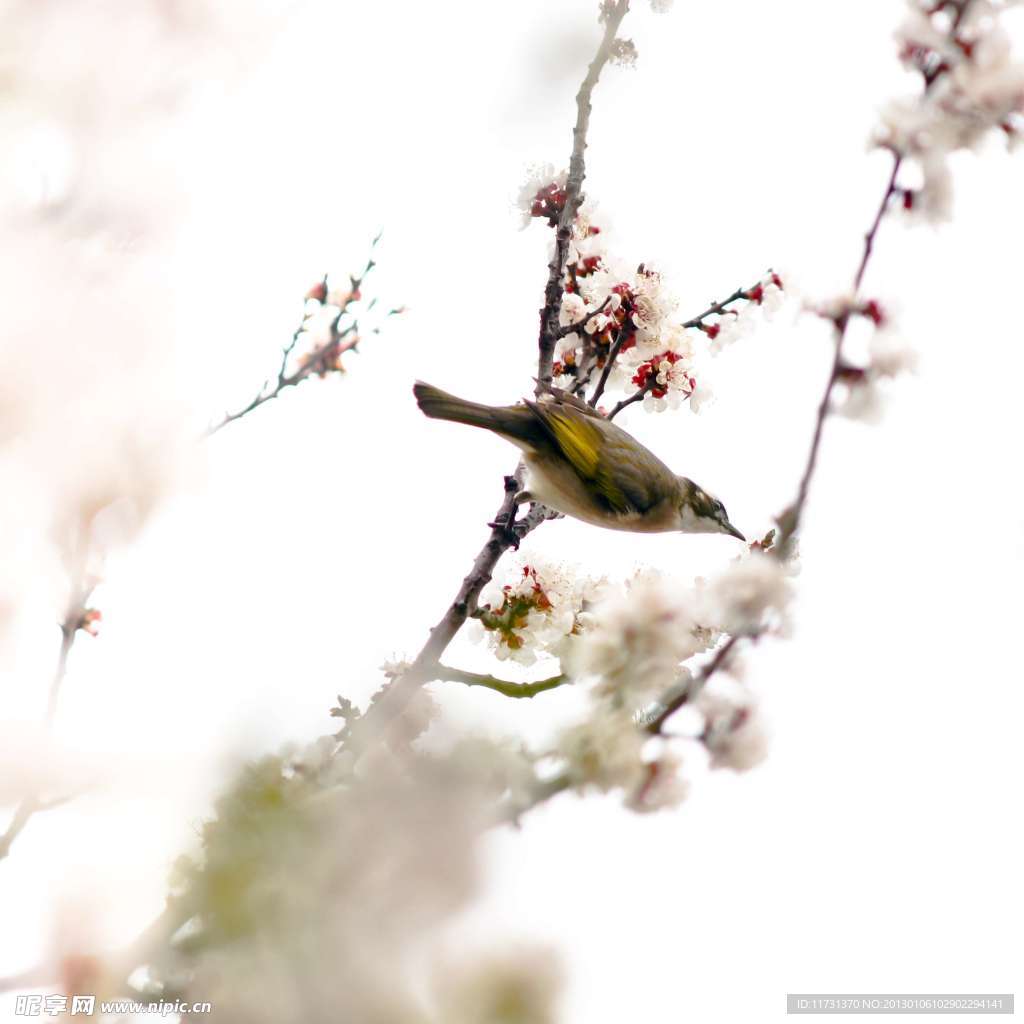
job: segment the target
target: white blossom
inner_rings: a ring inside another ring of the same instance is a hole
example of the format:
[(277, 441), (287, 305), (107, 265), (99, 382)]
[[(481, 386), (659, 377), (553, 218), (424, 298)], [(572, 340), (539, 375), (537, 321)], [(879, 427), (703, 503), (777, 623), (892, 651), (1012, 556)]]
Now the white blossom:
[(646, 765), (646, 777), (639, 787), (627, 795), (626, 804), (630, 809), (640, 812), (650, 812), (678, 807), (689, 795), (691, 787), (689, 780), (682, 774), (682, 760), (676, 752), (667, 751)]
[(878, 423), (884, 414), (884, 382), (916, 369), (918, 355), (905, 344), (891, 328), (885, 326), (875, 332), (870, 342), (868, 362), (860, 379), (850, 381), (845, 384), (845, 393), (835, 403), (835, 411), (846, 418), (868, 423)]
[(770, 281), (763, 286), (763, 296), (761, 304), (761, 308), (765, 319), (770, 320), (784, 306), (786, 295), (780, 287), (773, 282)]
[(636, 309), (634, 319), (639, 329), (638, 336), (639, 343), (659, 335), (667, 325), (668, 319), (674, 315), (678, 306), (678, 299), (666, 286), (662, 277), (658, 272), (648, 269), (636, 273), (633, 283)]
[(606, 588), (604, 597), (580, 617), (580, 634), (567, 644), (562, 667), (578, 680), (592, 682), (597, 693), (608, 696), (620, 703), (636, 707), (667, 689), (677, 681), (680, 663), (707, 647), (707, 640), (695, 617), (693, 594), (657, 575), (649, 574), (634, 579), (626, 588)]
[(737, 560), (708, 584), (704, 593), (714, 624), (730, 634), (752, 634), (760, 631), (784, 613), (791, 596), (791, 587), (785, 566), (776, 558), (755, 550)]
[(591, 713), (582, 721), (563, 730), (557, 741), (556, 754), (561, 760), (573, 786), (582, 789), (592, 787), (604, 792), (620, 788), (631, 792), (642, 783), (644, 776), (643, 750), (648, 737), (641, 733), (629, 709), (612, 707), (604, 701), (594, 701)]
[(698, 374), (695, 379), (695, 385), (691, 393), (688, 403), (690, 410), (694, 413), (699, 413), (704, 406), (714, 401), (714, 393), (707, 382), (706, 377), (702, 374)]
[[(1013, 59), (1008, 35), (998, 21), (999, 10), (982, 0), (969, 4), (954, 40), (945, 22), (937, 23), (935, 12), (913, 3), (911, 13), (897, 34), (905, 64), (929, 75), (928, 87), (919, 97), (895, 99), (884, 108), (873, 141), (903, 156), (905, 164), (898, 188), (907, 215), (932, 224), (949, 219), (951, 207), (951, 178), (947, 162), (950, 152), (974, 148), (993, 130), (1003, 131), (1012, 143), (1017, 132), (1017, 120), (1024, 109), (1024, 65)], [(916, 168), (921, 185), (909, 185), (905, 176)]]
[(580, 295), (570, 292), (564, 292), (559, 315), (559, 324), (563, 327), (578, 324), (587, 314), (587, 304)]
[(697, 705), (705, 720), (705, 728), (701, 738), (710, 755), (710, 766), (714, 769), (726, 768), (736, 771), (746, 771), (760, 764), (768, 754), (768, 741), (756, 703), (748, 696), (738, 700), (705, 689), (698, 697)]
[(534, 163), (527, 168), (526, 177), (516, 197), (515, 204), (522, 216), (521, 228), (527, 227), (531, 221), (533, 204), (540, 190), (552, 184), (564, 187), (567, 180), (567, 170), (557, 171), (552, 163)]
[(493, 653), (501, 660), (510, 659), (524, 665), (532, 665), (540, 654), (555, 653), (575, 625), (590, 584), (569, 567), (522, 556), (512, 562), (507, 584), (493, 578), (481, 592), (479, 626), (474, 632), (476, 640), (486, 638)]

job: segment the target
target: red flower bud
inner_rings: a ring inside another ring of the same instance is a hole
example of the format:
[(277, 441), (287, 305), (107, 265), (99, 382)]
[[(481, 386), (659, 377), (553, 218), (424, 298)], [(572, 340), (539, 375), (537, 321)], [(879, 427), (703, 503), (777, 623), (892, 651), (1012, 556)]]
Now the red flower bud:
[(885, 322), (886, 318), (884, 311), (880, 305), (876, 300), (870, 300), (862, 306), (860, 311), (862, 315), (872, 320), (876, 327), (880, 327)]

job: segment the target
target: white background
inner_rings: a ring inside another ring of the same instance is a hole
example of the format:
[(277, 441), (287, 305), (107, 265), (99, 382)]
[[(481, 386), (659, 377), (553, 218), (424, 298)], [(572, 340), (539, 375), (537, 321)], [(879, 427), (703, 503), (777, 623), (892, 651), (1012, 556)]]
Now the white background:
[[(481, 400), (512, 401), (530, 390), (548, 234), (538, 223), (521, 233), (510, 201), (531, 161), (567, 162), (576, 87), (598, 37), (593, 2), (319, 4), (282, 22), (274, 45), (240, 84), (209, 91), (173, 159), (188, 192), (164, 299), (178, 329), (180, 374), (167, 385), (199, 426), (258, 387), (292, 328), (305, 290), (325, 269), (357, 270), (374, 233), (385, 230), (368, 292), (409, 311), (365, 342), (346, 376), (304, 386), (198, 447), (187, 484), (110, 564), (96, 600), (105, 615), (100, 638), (76, 644), (57, 722), (62, 747), (105, 765), (118, 784), (31, 824), (0, 868), (0, 975), (26, 968), (48, 954), (58, 905), (96, 943), (125, 941), (160, 908), (169, 862), (189, 844), (226, 767), (240, 757), (328, 730), (335, 693), (364, 701), (380, 682), (380, 662), (416, 652), (478, 551), (516, 454), (490, 435), (422, 420), (408, 390), (416, 376)], [(807, 515), (793, 637), (752, 651), (747, 668), (773, 728), (770, 760), (751, 774), (702, 777), (678, 811), (637, 818), (610, 799), (563, 797), (487, 841), (485, 898), (444, 942), (540, 936), (565, 950), (570, 974), (563, 1016), (568, 1023), (779, 1020), (787, 992), (1009, 992), (1020, 979), (1020, 584), (1024, 545), (1020, 441), (1022, 195), (1019, 166), (997, 139), (989, 151), (955, 160), (955, 222), (939, 230), (886, 221), (864, 289), (898, 307), (900, 331), (920, 354), (920, 373), (896, 385), (881, 426), (830, 420)], [(889, 164), (865, 145), (881, 102), (916, 86), (897, 66), (892, 38), (901, 4), (720, 1), (654, 14), (638, 3), (623, 27), (641, 52), (636, 70), (608, 69), (595, 93), (586, 192), (598, 200), (623, 257), (663, 267), (678, 288), (684, 318), (775, 266), (816, 299), (848, 288)], [(626, 413), (621, 422), (674, 466), (720, 496), (747, 535), (762, 533), (794, 494), (829, 356), (827, 326), (790, 309), (715, 362), (716, 403), (698, 415)], [(538, 530), (528, 549), (603, 573), (649, 564), (686, 575), (712, 572), (736, 553), (727, 538), (620, 536), (563, 520)], [(52, 610), (36, 595), (43, 619), (21, 624), (5, 666), (4, 715), (27, 728), (38, 719), (57, 643)], [(559, 706), (557, 694), (514, 705), (497, 695), (434, 684), (452, 722), (538, 737)], [(485, 667), (481, 651), (457, 647), (450, 660)]]

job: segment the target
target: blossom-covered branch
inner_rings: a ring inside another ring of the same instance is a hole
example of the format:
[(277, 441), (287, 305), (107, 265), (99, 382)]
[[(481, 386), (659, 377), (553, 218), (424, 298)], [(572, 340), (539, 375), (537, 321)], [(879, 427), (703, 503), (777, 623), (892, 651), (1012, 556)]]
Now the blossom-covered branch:
[[(900, 367), (878, 361), (877, 374), (871, 374), (872, 367), (855, 367), (845, 363), (843, 348), (850, 321), (857, 316), (867, 317), (877, 328), (883, 325), (886, 315), (877, 300), (863, 301), (858, 297), (881, 224), (898, 197), (906, 214), (923, 209), (930, 218), (947, 216), (949, 187), (945, 158), (953, 150), (973, 145), (987, 130), (1000, 129), (1012, 142), (1017, 136), (1017, 121), (1024, 106), (1024, 67), (1010, 60), (1009, 46), (1002, 29), (978, 3), (979, 17), (969, 21), (975, 0), (942, 0), (934, 4), (915, 6), (898, 34), (902, 41), (900, 60), (921, 74), (923, 91), (916, 102), (896, 101), (883, 113), (883, 125), (876, 138), (877, 144), (892, 154), (892, 164), (880, 203), (866, 235), (849, 296), (817, 311), (833, 323), (833, 361), (817, 410), (811, 445), (794, 501), (780, 516), (779, 555), (786, 558), (801, 522), (818, 459), (825, 420), (832, 409), (834, 391), (841, 382), (855, 389), (867, 385), (875, 375), (888, 376)], [(925, 180), (919, 189), (900, 187), (900, 172), (908, 160), (921, 163)], [(948, 16), (948, 27), (943, 30), (937, 23), (938, 16)]]
[[(345, 372), (341, 357), (347, 352), (355, 350), (360, 341), (359, 321), (350, 307), (362, 298), (361, 289), (365, 279), (375, 266), (372, 251), (379, 239), (379, 234), (371, 244), (371, 255), (358, 275), (351, 275), (345, 288), (332, 290), (326, 276), (311, 287), (305, 297), (306, 308), (289, 342), (284, 346), (276, 379), (268, 379), (248, 404), (235, 412), (227, 414), (206, 432), (211, 435), (279, 396), (283, 392), (314, 376), (322, 378), (330, 374)], [(300, 341), (309, 341), (313, 347), (293, 358)], [(393, 315), (401, 311), (393, 308), (387, 315)]]
[[(882, 133), (880, 144), (891, 152), (893, 160), (878, 207), (866, 233), (849, 295), (815, 310), (833, 324), (833, 358), (814, 421), (811, 443), (793, 502), (778, 516), (779, 533), (771, 554), (781, 561), (791, 557), (818, 462), (825, 421), (834, 410), (836, 388), (844, 385), (854, 392), (869, 387), (874, 379), (893, 375), (906, 365), (906, 355), (877, 349), (868, 367), (854, 366), (845, 360), (844, 343), (851, 321), (858, 317), (868, 320), (877, 331), (887, 326), (887, 314), (877, 300), (860, 298), (860, 292), (874, 249), (880, 226), (898, 198), (905, 213), (923, 204), (921, 195), (898, 184), (904, 160), (927, 153), (930, 161), (941, 161), (948, 151), (968, 144), (987, 130), (997, 129), (1010, 136), (1009, 117), (1024, 108), (1024, 68), (1011, 62), (1000, 25), (983, 17), (970, 21), (973, 0), (948, 0), (916, 9), (901, 31), (904, 42), (900, 57), (922, 73), (922, 93), (917, 105), (899, 104), (908, 125), (928, 124), (932, 131), (927, 139), (910, 129), (899, 144), (890, 124)], [(741, 637), (733, 635), (723, 642), (707, 665), (691, 683), (664, 701), (648, 728), (658, 732), (673, 713), (692, 699), (713, 674), (727, 667)], [(947, 187), (941, 174), (942, 185), (925, 180), (923, 206), (932, 211), (939, 203), (932, 191)], [(948, 27), (943, 31), (936, 26), (936, 16), (949, 12)], [(987, 63), (978, 56), (989, 53)], [(949, 77), (949, 89), (942, 88)]]
[(610, 0), (602, 6), (601, 16), (604, 23), (604, 35), (576, 97), (577, 115), (573, 133), (574, 141), (564, 190), (555, 190), (554, 203), (558, 210), (554, 249), (540, 314), (539, 357), (537, 380), (538, 397), (552, 380), (552, 366), (556, 342), (560, 334), (559, 314), (562, 300), (564, 275), (577, 214), (583, 199), (582, 188), (585, 175), (585, 154), (593, 91), (605, 65), (615, 52), (616, 33), (629, 8), (629, 0)]
[[(777, 296), (783, 287), (782, 278), (773, 271), (769, 271), (767, 277), (746, 288), (738, 288), (724, 300), (712, 302), (706, 310), (681, 324), (683, 329), (700, 329), (712, 343), (722, 334), (724, 326), (727, 332), (722, 344), (729, 339), (729, 331), (734, 331), (739, 322), (739, 312), (731, 308), (735, 303), (742, 301), (761, 306), (767, 297), (773, 306)], [(608, 419), (613, 419), (628, 406), (644, 400), (647, 395), (660, 389), (659, 371), (652, 362), (636, 373), (632, 379), (639, 386), (633, 394), (617, 403), (608, 414)], [(608, 356), (605, 368), (590, 401), (595, 407), (603, 392), (606, 381), (622, 348), (622, 338), (618, 337)]]

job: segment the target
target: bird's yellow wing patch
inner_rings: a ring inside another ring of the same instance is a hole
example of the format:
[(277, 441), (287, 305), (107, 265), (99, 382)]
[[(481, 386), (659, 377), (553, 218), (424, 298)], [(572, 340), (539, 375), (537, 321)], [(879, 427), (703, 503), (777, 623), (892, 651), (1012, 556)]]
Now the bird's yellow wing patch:
[(541, 406), (538, 411), (559, 449), (579, 476), (606, 502), (610, 509), (619, 514), (624, 514), (632, 510), (632, 505), (602, 461), (601, 457), (605, 439), (598, 427), (580, 414)]

